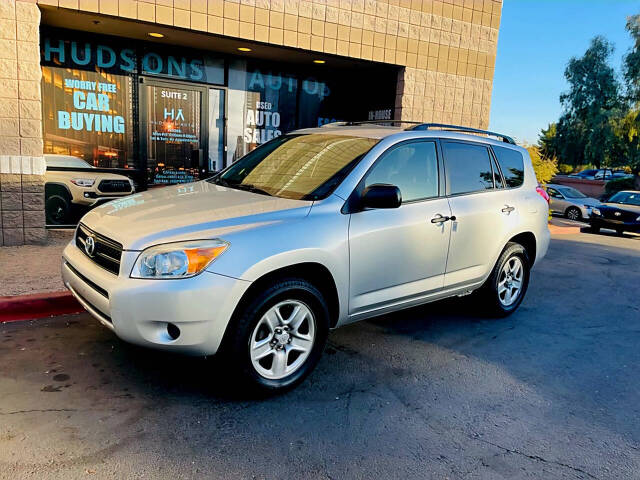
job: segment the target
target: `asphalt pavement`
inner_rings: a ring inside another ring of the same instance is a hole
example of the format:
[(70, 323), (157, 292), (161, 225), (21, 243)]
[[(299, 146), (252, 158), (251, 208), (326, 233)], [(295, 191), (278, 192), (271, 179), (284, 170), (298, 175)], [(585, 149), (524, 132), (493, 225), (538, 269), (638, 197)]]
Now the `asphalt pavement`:
[(640, 478), (640, 237), (584, 234), (554, 236), (548, 256), (534, 270), (528, 295), (517, 313), (503, 320), (479, 317), (469, 299), (449, 300), (345, 327), (331, 333), (328, 349), (315, 372), (299, 388), (285, 395), (259, 400), (237, 394), (222, 362), (159, 353), (125, 344), (86, 314), (22, 323), (0, 325), (0, 478), (191, 478), (322, 479), (371, 478), (601, 479)]

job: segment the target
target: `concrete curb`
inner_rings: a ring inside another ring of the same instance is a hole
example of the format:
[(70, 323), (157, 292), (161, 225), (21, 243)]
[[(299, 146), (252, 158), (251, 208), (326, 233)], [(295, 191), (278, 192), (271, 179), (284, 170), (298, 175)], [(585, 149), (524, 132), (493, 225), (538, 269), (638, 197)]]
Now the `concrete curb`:
[(79, 313), (84, 311), (83, 307), (77, 302), (71, 293), (67, 291), (61, 292), (51, 292), (26, 295), (4, 297), (0, 297), (0, 324), (9, 322), (35, 319), (65, 314)]

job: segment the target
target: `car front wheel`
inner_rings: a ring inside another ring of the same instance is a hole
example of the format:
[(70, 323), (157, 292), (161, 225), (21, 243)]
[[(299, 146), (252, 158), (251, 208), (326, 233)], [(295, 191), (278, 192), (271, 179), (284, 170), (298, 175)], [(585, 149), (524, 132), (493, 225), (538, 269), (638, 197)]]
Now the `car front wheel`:
[(578, 208), (574, 207), (571, 207), (567, 209), (566, 213), (566, 217), (571, 220), (575, 221), (579, 221), (582, 217), (581, 212)]
[(301, 382), (314, 369), (320, 358), (326, 344), (329, 328), (329, 313), (323, 296), (317, 288), (305, 280), (292, 278), (278, 281), (254, 297), (239, 313), (230, 325), (223, 352), (229, 358), (230, 364), (239, 374), (245, 386), (264, 393), (275, 393), (292, 388)]

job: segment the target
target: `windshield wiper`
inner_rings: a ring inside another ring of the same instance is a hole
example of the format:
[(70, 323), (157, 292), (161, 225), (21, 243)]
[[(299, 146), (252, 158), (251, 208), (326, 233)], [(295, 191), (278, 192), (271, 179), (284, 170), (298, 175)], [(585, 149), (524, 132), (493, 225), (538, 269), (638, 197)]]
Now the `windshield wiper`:
[(226, 187), (234, 189), (242, 190), (269, 196), (273, 196), (270, 193), (255, 186), (256, 185), (246, 183), (242, 184), (243, 183), (231, 183), (224, 179), (219, 177), (214, 179), (214, 183)]
[(270, 196), (272, 196), (270, 193), (253, 185), (254, 184), (240, 183), (242, 184), (238, 184), (228, 185), (232, 188), (236, 188), (242, 190), (248, 191), (254, 193)]

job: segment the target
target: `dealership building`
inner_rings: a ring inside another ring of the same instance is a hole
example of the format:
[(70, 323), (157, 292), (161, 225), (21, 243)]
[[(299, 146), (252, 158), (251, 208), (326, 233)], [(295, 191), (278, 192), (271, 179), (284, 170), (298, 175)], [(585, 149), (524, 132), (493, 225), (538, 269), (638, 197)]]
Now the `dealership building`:
[(206, 178), (270, 139), (298, 128), (319, 126), (336, 121), (388, 119), (448, 123), (486, 129), (488, 122), (502, 0), (32, 0), (0, 0), (0, 113), (3, 129), (0, 139), (0, 246), (45, 241), (45, 155), (82, 158), (88, 167), (129, 176), (140, 189)]

